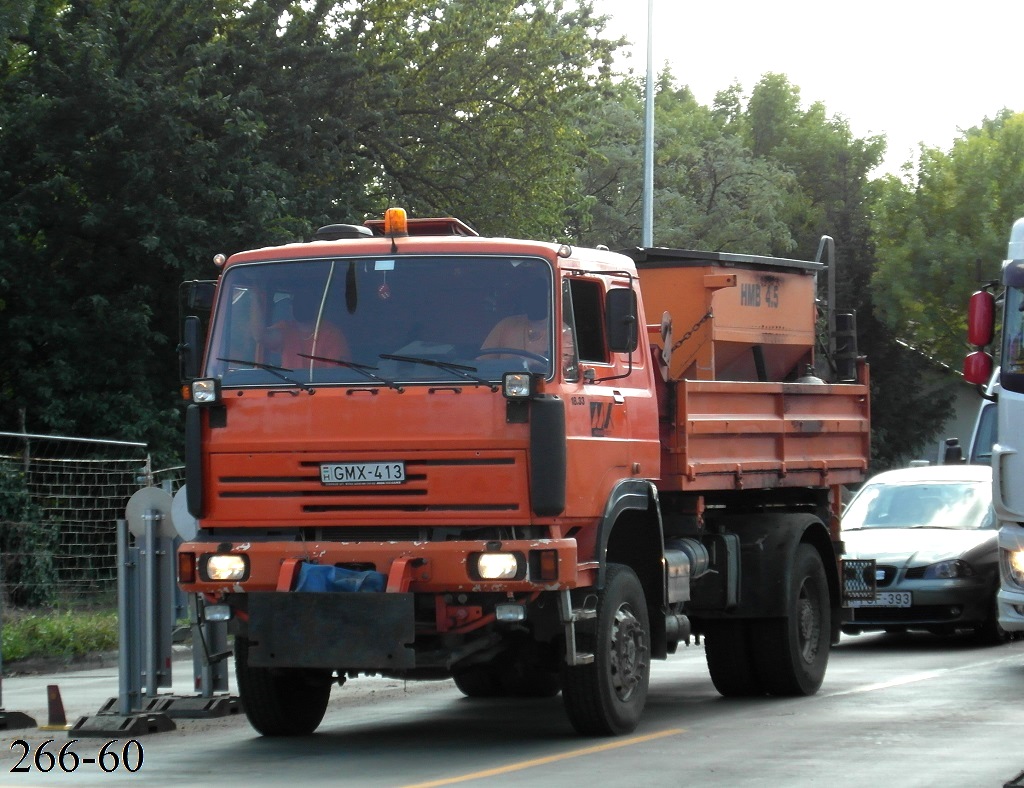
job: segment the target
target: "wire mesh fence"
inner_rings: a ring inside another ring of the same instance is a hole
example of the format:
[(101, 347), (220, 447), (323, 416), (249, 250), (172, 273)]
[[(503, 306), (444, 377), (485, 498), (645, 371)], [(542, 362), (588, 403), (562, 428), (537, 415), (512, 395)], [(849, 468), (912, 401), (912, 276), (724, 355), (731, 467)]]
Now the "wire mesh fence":
[(5, 608), (33, 608), (116, 605), (117, 570), (116, 521), (124, 518), (127, 502), (139, 488), (158, 484), (173, 493), (182, 482), (183, 469), (152, 470), (146, 444), (0, 432), (0, 588)]

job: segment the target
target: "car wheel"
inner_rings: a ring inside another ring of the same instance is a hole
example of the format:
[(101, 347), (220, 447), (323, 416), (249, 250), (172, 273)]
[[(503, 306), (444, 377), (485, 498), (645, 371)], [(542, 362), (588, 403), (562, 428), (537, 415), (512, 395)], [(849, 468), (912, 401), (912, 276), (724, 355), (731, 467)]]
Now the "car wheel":
[(990, 645), (999, 645), (1008, 642), (1011, 638), (1011, 634), (1000, 625), (998, 618), (998, 606), (996, 592), (992, 596), (988, 618), (974, 629), (974, 634), (979, 642)]

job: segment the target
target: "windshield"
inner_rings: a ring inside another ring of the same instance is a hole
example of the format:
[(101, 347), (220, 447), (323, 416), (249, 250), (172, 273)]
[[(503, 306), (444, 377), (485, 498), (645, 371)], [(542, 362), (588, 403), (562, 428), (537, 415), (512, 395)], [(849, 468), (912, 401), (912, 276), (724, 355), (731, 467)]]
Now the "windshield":
[(995, 527), (991, 504), (991, 483), (980, 481), (956, 481), (951, 482), (879, 483), (866, 485), (850, 504), (842, 516), (842, 530), (885, 528), (939, 528), (968, 530)]
[(547, 262), (535, 257), (424, 257), (338, 258), (235, 265), (224, 274), (206, 366), (206, 375), (221, 378), (223, 386), (355, 383), (366, 385), (429, 382), (469, 384), (499, 381), (504, 372), (526, 370), (550, 376), (552, 355), (551, 316), (552, 271)]
[(1003, 388), (1017, 392), (1024, 392), (1024, 287), (1007, 285), (1005, 295), (1002, 354), (1000, 373), (1000, 382)]

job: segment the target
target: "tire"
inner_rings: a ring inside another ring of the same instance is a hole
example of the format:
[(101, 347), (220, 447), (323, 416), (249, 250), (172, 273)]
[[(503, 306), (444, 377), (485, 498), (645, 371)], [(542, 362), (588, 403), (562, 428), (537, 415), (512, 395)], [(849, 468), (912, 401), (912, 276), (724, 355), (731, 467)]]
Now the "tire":
[(248, 640), (236, 636), (234, 645), (236, 677), (240, 699), (247, 718), (254, 729), (264, 736), (299, 736), (311, 734), (317, 729), (326, 712), (332, 685), (331, 673), (323, 671), (254, 667), (248, 666)]
[(585, 735), (617, 735), (632, 732), (639, 722), (646, 702), (650, 675), (651, 638), (649, 619), (643, 588), (633, 570), (623, 565), (608, 564), (605, 586), (598, 594), (596, 617), (591, 628), (578, 630), (577, 639), (581, 649), (594, 652), (594, 661), (589, 664), (574, 666), (564, 665), (562, 669), (562, 695), (568, 718), (578, 733)]
[(501, 676), (501, 683), (504, 695), (508, 697), (523, 698), (546, 698), (556, 696), (562, 689), (561, 677), (558, 671), (551, 671), (540, 665), (520, 660), (508, 662)]
[(539, 664), (525, 659), (503, 656), (495, 661), (483, 664), (477, 664), (452, 675), (456, 687), (466, 696), (472, 698), (512, 697), (517, 698), (538, 698), (553, 697), (561, 691), (561, 677), (557, 669), (553, 671)]
[(754, 666), (754, 656), (750, 640), (750, 622), (746, 620), (715, 621), (709, 626), (704, 636), (705, 655), (711, 679), (717, 691), (724, 697), (751, 697), (765, 694)]
[(479, 664), (457, 673), (453, 674), (453, 679), (456, 686), (467, 698), (493, 698), (501, 695), (501, 682), (497, 671), (489, 664)]
[(789, 576), (788, 615), (782, 618), (756, 620), (752, 622), (751, 641), (756, 656), (755, 671), (765, 692), (779, 696), (806, 696), (815, 694), (823, 682), (831, 645), (831, 608), (826, 574), (820, 555), (811, 545), (801, 544), (797, 550)]
[(998, 614), (997, 589), (993, 593), (988, 618), (974, 629), (975, 638), (980, 643), (986, 645), (1000, 645), (1011, 641), (1011, 633), (1003, 628), (998, 621)]

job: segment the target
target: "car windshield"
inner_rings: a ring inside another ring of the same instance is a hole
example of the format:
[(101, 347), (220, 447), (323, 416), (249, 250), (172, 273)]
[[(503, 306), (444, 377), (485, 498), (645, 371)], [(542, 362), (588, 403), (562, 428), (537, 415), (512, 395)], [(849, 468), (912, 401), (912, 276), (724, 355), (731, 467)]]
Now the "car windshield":
[(981, 481), (925, 481), (906, 483), (868, 483), (857, 495), (843, 514), (843, 530), (897, 528), (936, 528), (970, 530), (995, 527), (991, 504), (991, 483)]
[(402, 383), (441, 383), (451, 385), (481, 385), (500, 380), (505, 371), (530, 371), (548, 377), (552, 372), (552, 269), (545, 260), (531, 257), (491, 256), (426, 256), (291, 260), (233, 265), (223, 275), (206, 364), (206, 375), (220, 378), (223, 386), (345, 384), (397, 386)]

